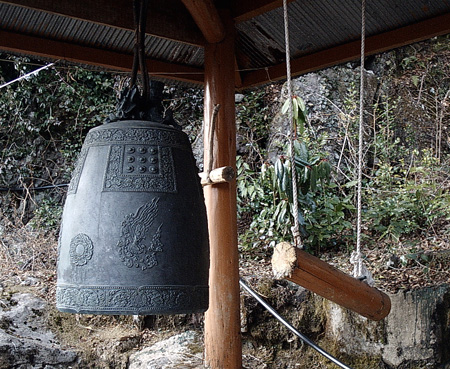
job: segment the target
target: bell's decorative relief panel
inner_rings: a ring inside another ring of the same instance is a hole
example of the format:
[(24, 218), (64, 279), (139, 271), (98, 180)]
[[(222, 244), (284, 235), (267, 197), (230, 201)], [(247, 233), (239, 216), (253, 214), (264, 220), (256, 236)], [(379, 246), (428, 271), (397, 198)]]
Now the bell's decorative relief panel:
[(68, 195), (76, 193), (82, 170), (89, 150), (89, 147), (83, 146), (77, 159), (76, 163), (68, 189)]
[(163, 129), (141, 128), (126, 128), (122, 129), (118, 128), (112, 129), (103, 129), (90, 131), (85, 140), (84, 145), (93, 145), (113, 143), (131, 143), (151, 145), (155, 145), (177, 147), (185, 150), (189, 150), (190, 146), (185, 136), (176, 131)]
[(145, 145), (127, 144), (129, 145), (111, 145), (104, 181), (103, 191), (148, 192), (154, 192), (177, 193), (174, 167), (171, 148)]
[(148, 191), (177, 193), (172, 153), (172, 148), (190, 151), (190, 145), (186, 137), (179, 132), (171, 130), (144, 128), (109, 129), (91, 130), (87, 135), (76, 164), (68, 190), (68, 194), (75, 194), (86, 159), (90, 147), (99, 146), (111, 146), (103, 191)]
[(87, 234), (80, 233), (73, 238), (70, 243), (69, 253), (71, 264), (75, 266), (84, 266), (92, 259), (94, 246), (92, 241)]
[(176, 286), (153, 286), (133, 287), (111, 286), (91, 286), (87, 287), (69, 286), (57, 286), (57, 304), (59, 308), (72, 309), (78, 311), (95, 311), (99, 312), (118, 311), (134, 313), (138, 314), (144, 312), (160, 311), (166, 308), (174, 310), (178, 309), (182, 309), (187, 306), (193, 307), (197, 306), (200, 308), (208, 304), (208, 287)]
[[(163, 252), (163, 246), (160, 239), (161, 235), (161, 229), (162, 225), (161, 223), (155, 231), (150, 231), (158, 212), (158, 198), (154, 198), (151, 202), (143, 205), (135, 213), (127, 214), (122, 222), (121, 234), (117, 246), (122, 262), (129, 268), (135, 267), (143, 270), (157, 266), (156, 252)], [(149, 235), (153, 235), (151, 239), (147, 239)]]

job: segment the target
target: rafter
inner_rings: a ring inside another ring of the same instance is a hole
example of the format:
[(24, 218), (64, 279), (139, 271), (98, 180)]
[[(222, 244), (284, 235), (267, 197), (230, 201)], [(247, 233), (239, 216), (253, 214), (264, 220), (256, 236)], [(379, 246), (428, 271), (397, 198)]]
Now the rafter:
[(223, 40), (225, 36), (225, 30), (222, 21), (214, 4), (211, 0), (181, 0), (192, 16), (195, 22), (202, 32), (206, 40), (210, 43), (217, 43)]
[[(23, 35), (0, 30), (0, 49), (15, 53), (23, 53), (48, 58), (68, 61), (78, 63), (103, 67), (103, 68), (121, 71), (130, 71), (133, 63), (133, 56), (112, 51), (87, 47), (60, 41), (51, 40), (27, 35)], [(148, 70), (150, 75), (158, 76), (163, 78), (179, 80), (199, 84), (203, 84), (203, 70), (198, 68), (175, 64), (167, 63), (155, 60), (147, 59)]]
[[(450, 12), (443, 15), (407, 26), (366, 38), (365, 55), (372, 55), (441, 35), (450, 33)], [(335, 65), (358, 59), (360, 55), (360, 40), (330, 48), (319, 52), (294, 59), (291, 62), (292, 75), (295, 76), (322, 69)], [(242, 75), (242, 87), (243, 89), (286, 78), (286, 69), (285, 62), (271, 67), (247, 73)]]
[[(235, 0), (233, 3), (233, 17), (235, 22), (237, 23), (245, 21), (272, 10), (283, 6), (283, 0)], [(295, 0), (288, 0), (288, 3), (293, 1)]]
[[(46, 0), (0, 0), (2, 2), (42, 11), (100, 24), (106, 25), (118, 28), (130, 30), (134, 30), (132, 7), (132, 1), (126, 0), (98, 0), (94, 1), (86, 0), (60, 0), (56, 1)], [(202, 46), (206, 41), (188, 12), (182, 6), (174, 10), (165, 8), (161, 1), (150, 1), (149, 6), (149, 17), (147, 21), (147, 33), (155, 36), (194, 45)]]

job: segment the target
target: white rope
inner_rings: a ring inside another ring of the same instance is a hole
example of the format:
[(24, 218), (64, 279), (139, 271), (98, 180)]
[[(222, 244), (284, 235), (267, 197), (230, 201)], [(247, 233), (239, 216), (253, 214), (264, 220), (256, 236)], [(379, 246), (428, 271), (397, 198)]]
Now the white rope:
[(299, 228), (298, 207), (298, 198), (297, 179), (294, 156), (294, 139), (296, 136), (297, 128), (294, 122), (293, 114), (292, 93), (291, 67), (290, 62), (290, 46), (288, 22), (287, 4), (287, 0), (283, 0), (284, 27), (285, 35), (285, 43), (286, 65), (287, 74), (288, 104), (288, 117), (290, 124), (289, 147), (289, 154), (291, 167), (292, 189), (294, 226), (291, 228), (295, 246), (299, 248), (303, 247), (300, 236)]
[(41, 71), (50, 67), (54, 65), (56, 63), (51, 63), (44, 66), (33, 71), (15, 79), (4, 84), (0, 86), (0, 89), (5, 87), (11, 84), (27, 78), (37, 74)]
[(352, 253), (350, 261), (354, 266), (353, 276), (359, 278), (364, 278), (369, 285), (373, 285), (373, 280), (370, 273), (363, 263), (363, 260), (361, 250), (361, 239), (362, 217), (362, 177), (363, 155), (363, 137), (364, 129), (363, 131), (364, 119), (364, 90), (365, 76), (364, 72), (365, 64), (364, 66), (365, 58), (365, 26), (366, 17), (365, 15), (366, 1), (362, 0), (361, 7), (361, 50), (360, 73), (360, 93), (359, 126), (358, 155), (357, 182), (357, 224), (356, 247), (356, 251)]

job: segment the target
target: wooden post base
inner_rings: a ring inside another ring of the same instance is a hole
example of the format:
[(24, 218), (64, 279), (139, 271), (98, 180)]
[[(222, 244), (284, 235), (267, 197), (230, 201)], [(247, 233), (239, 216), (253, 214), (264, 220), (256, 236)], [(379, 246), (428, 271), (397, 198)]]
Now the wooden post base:
[(284, 278), (318, 294), (319, 295), (374, 321), (379, 321), (389, 314), (391, 306), (390, 298), (384, 293), (373, 287), (369, 286), (363, 282), (348, 275), (342, 272), (325, 262), (293, 246), (286, 242), (282, 242), (276, 246), (272, 259), (272, 267), (275, 277), (280, 278)]

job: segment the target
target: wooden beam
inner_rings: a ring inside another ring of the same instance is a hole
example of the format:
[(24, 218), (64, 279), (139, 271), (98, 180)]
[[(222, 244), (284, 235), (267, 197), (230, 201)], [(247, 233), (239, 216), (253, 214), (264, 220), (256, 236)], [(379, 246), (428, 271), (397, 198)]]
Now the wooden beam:
[[(2, 2), (42, 11), (91, 22), (128, 30), (135, 30), (133, 16), (132, 1), (128, 0), (113, 0), (115, 1), (101, 0), (94, 1), (86, 0), (61, 0), (57, 1), (43, 0), (0, 0)], [(187, 11), (182, 6), (169, 9), (165, 6), (166, 1), (150, 1), (147, 22), (147, 33), (154, 36), (194, 45), (203, 46), (205, 42), (204, 38)]]
[(272, 267), (276, 277), (282, 277), (318, 294), (319, 295), (374, 321), (378, 321), (384, 318), (389, 314), (391, 307), (391, 302), (389, 296), (357, 279), (353, 278), (321, 260), (293, 246), (286, 242), (282, 242), (275, 247), (272, 259)]
[[(103, 68), (121, 71), (130, 71), (133, 63), (133, 56), (112, 51), (93, 48), (72, 44), (65, 42), (46, 39), (33, 36), (23, 35), (0, 30), (0, 49), (6, 51), (60, 60), (64, 60), (77, 63), (98, 66)], [(199, 84), (203, 84), (203, 70), (196, 68), (175, 64), (167, 63), (155, 60), (147, 59), (147, 62), (149, 74), (163, 78), (179, 80)]]
[[(450, 33), (450, 13), (423, 21), (391, 31), (366, 38), (366, 55), (372, 55), (403, 46), (416, 42), (422, 41), (433, 37)], [(360, 40), (330, 48), (319, 52), (294, 59), (291, 62), (292, 76), (296, 76), (321, 69), (360, 58)], [(280, 80), (286, 78), (286, 69), (285, 62), (268, 68), (243, 74), (242, 88), (247, 88), (273, 81)]]
[(192, 16), (195, 22), (201, 31), (208, 43), (217, 43), (223, 40), (225, 36), (225, 30), (220, 17), (214, 3), (210, 0), (181, 0)]
[(241, 75), (239, 70), (239, 66), (236, 57), (235, 58), (235, 85), (236, 89), (240, 89), (242, 85), (242, 82)]
[[(212, 369), (242, 369), (242, 352), (240, 332), (240, 310), (239, 263), (237, 236), (236, 179), (230, 182), (205, 187), (204, 192), (207, 211), (210, 240), (210, 289), (209, 308), (205, 315), (205, 360), (208, 367)], [(205, 132), (204, 148), (205, 168), (229, 166), (236, 168), (236, 135), (234, 89), (235, 68), (234, 45), (234, 30), (231, 14), (221, 13), (221, 17), (227, 33), (223, 42), (205, 45), (205, 77), (204, 110)], [(217, 104), (221, 104), (217, 114), (212, 147), (209, 140), (214, 108)], [(212, 166), (208, 161), (211, 156), (213, 161)]]
[[(243, 22), (262, 14), (275, 9), (283, 6), (283, 0), (235, 0), (233, 3), (233, 17), (236, 23)], [(289, 3), (295, 0), (288, 0), (288, 4)]]

